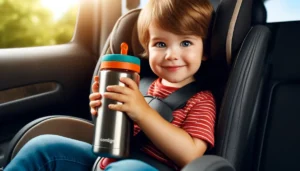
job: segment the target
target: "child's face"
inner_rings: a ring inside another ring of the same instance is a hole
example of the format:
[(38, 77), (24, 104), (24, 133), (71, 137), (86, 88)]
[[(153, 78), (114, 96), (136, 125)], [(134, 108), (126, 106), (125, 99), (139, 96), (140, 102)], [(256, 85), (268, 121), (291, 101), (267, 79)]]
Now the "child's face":
[(193, 75), (195, 74), (200, 67), (203, 54), (203, 43), (202, 38), (192, 35), (187, 36), (177, 35), (170, 32), (164, 30), (158, 27), (153, 24), (151, 24), (149, 28), (149, 32), (150, 38), (148, 47), (149, 53), (149, 60), (151, 68), (157, 76), (162, 78), (162, 83), (168, 86), (181, 87), (193, 81), (194, 79)]

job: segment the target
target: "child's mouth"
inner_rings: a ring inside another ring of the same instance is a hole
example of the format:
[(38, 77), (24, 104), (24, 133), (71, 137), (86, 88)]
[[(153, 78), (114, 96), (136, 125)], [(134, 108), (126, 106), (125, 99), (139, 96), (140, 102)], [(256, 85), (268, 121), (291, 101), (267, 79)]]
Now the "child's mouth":
[(173, 72), (178, 70), (184, 66), (166, 66), (164, 67), (163, 68), (169, 71), (172, 71)]

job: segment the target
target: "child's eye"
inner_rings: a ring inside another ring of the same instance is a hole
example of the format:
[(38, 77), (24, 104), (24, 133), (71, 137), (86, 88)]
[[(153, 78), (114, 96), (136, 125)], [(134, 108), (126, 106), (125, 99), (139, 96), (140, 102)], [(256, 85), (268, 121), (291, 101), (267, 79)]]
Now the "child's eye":
[(166, 44), (162, 42), (157, 42), (157, 44), (156, 42), (154, 46), (159, 47), (159, 48), (166, 47)]
[(191, 45), (193, 44), (189, 41), (183, 41), (182, 43), (181, 41), (181, 46), (186, 47), (190, 46)]

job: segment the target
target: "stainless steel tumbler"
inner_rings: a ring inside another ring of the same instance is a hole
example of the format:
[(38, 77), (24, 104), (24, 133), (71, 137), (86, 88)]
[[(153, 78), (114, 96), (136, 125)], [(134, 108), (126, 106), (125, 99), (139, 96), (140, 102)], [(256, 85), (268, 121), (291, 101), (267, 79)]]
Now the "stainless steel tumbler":
[[(127, 115), (127, 114), (119, 111), (115, 111), (108, 108), (108, 104), (114, 104), (121, 103), (110, 99), (102, 98), (102, 105), (98, 109), (98, 114), (95, 119), (94, 141), (93, 144), (93, 152), (97, 155), (104, 157), (121, 158), (129, 156), (130, 146), (130, 142), (133, 132), (133, 124), (131, 120)], [(138, 85), (139, 81), (140, 63), (140, 59), (136, 57), (127, 55), (115, 54), (111, 54), (103, 56), (102, 55), (99, 75), (100, 77), (99, 87), (99, 91), (102, 95), (106, 90), (107, 85), (117, 85), (126, 86), (120, 82), (120, 77), (127, 77), (133, 79)]]

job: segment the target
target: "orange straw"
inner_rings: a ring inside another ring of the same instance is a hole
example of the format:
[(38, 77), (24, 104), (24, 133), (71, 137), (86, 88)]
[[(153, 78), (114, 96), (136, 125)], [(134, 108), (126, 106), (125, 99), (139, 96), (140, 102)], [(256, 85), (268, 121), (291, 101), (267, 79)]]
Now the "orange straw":
[(128, 46), (127, 43), (123, 42), (122, 44), (121, 42), (121, 54), (123, 55), (127, 55), (128, 50)]

